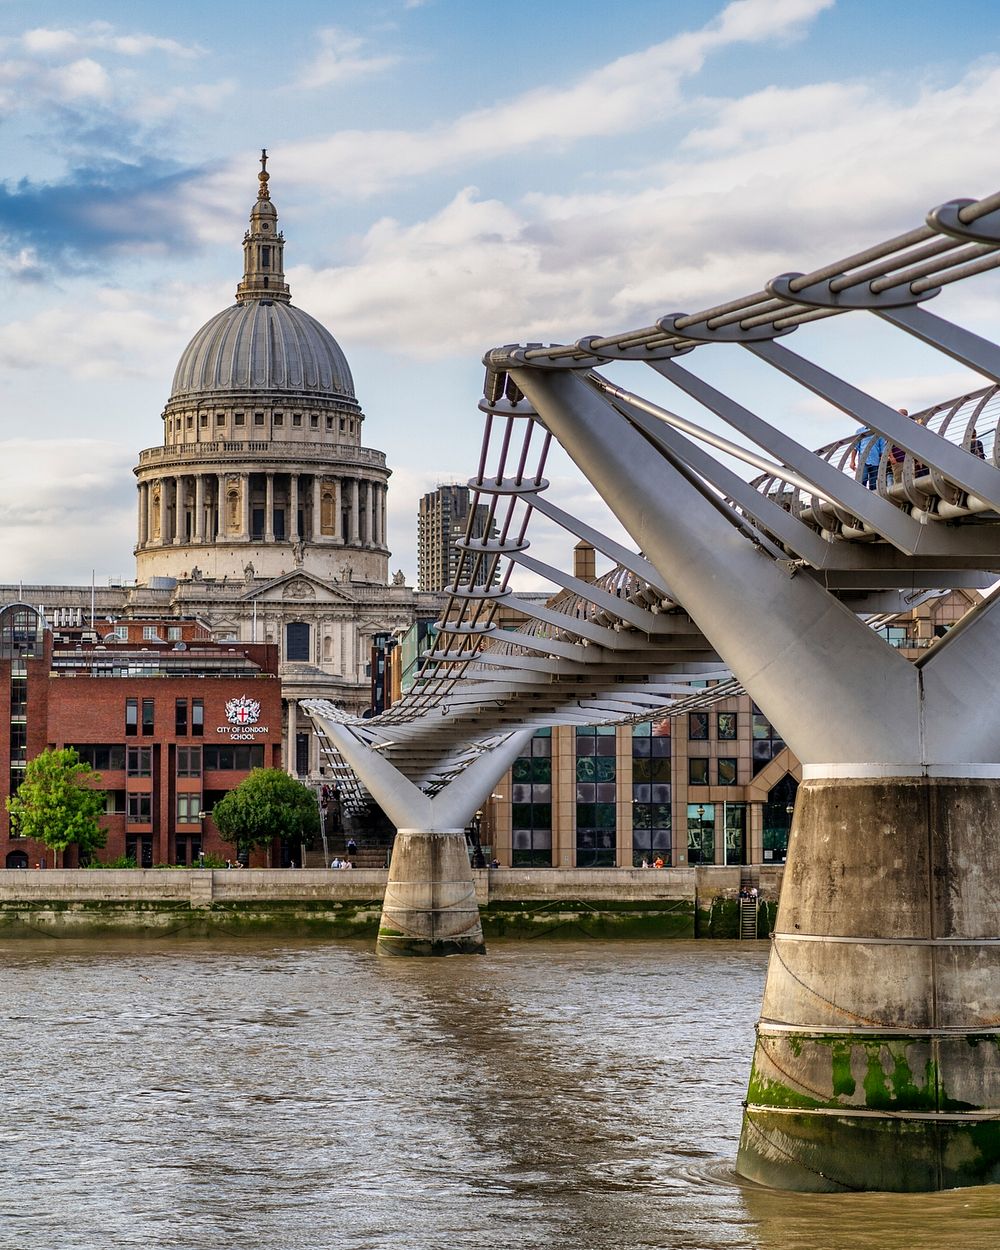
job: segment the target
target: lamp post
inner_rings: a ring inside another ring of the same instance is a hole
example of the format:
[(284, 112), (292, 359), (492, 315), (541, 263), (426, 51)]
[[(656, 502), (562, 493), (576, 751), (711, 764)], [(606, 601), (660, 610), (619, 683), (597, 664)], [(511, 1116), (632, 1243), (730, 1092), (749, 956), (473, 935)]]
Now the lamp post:
[(477, 869), (483, 868), (487, 866), (482, 849), (480, 834), (483, 816), (483, 809), (478, 809), (475, 813), (471, 826), (472, 856), (472, 866)]

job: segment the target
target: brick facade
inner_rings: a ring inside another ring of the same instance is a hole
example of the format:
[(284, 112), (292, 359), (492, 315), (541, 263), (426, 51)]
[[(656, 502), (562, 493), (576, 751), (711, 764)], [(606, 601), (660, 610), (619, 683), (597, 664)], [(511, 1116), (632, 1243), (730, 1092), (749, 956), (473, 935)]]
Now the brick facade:
[[(11, 726), (11, 734), (0, 734), (0, 778), (5, 798), (18, 783), (24, 762), (46, 749), (71, 746), (96, 767), (108, 799), (106, 847), (97, 854), (102, 861), (133, 853), (139, 865), (197, 863), (199, 852), (232, 859), (234, 846), (221, 840), (208, 812), (255, 767), (281, 767), (282, 710), (277, 647), (271, 644), (217, 644), (206, 641), (201, 626), (187, 625), (182, 638), (158, 643), (147, 635), (95, 644), (72, 632), (39, 631), (35, 642), (4, 647), (3, 621), (13, 609), (0, 610), (0, 723)], [(40, 845), (13, 835), (5, 805), (0, 813), (0, 867), (53, 865), (54, 854)], [(276, 846), (253, 857), (262, 865), (282, 851)], [(77, 865), (75, 847), (66, 852), (64, 867)], [(26, 683), (27, 701), (18, 692), (18, 683)], [(18, 748), (26, 728), (26, 746)]]

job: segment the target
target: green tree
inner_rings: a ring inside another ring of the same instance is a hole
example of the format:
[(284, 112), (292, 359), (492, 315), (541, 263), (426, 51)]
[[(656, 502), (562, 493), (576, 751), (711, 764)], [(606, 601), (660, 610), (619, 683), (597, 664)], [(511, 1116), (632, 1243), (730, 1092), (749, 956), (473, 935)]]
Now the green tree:
[(254, 769), (245, 780), (216, 804), (211, 815), (222, 837), (235, 845), (239, 853), (252, 847), (269, 845), (276, 837), (310, 844), (319, 830), (319, 812), (315, 795), (308, 787), (279, 769)]
[(76, 844), (82, 861), (86, 860), (94, 849), (105, 845), (107, 835), (99, 820), (105, 811), (105, 793), (93, 786), (102, 779), (88, 764), (82, 762), (74, 749), (46, 749), (27, 763), (25, 778), (15, 793), (5, 799), (13, 831), (21, 836), (41, 842), (54, 851), (64, 851), (71, 845)]

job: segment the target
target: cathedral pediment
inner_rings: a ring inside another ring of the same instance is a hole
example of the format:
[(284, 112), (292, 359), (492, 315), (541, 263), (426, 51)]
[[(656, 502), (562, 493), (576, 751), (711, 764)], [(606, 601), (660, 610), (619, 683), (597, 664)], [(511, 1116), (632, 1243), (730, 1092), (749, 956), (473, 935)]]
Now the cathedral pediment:
[(252, 585), (243, 591), (240, 597), (247, 602), (311, 602), (349, 604), (355, 603), (356, 599), (344, 585), (332, 582), (300, 570), (295, 570), (264, 583)]

